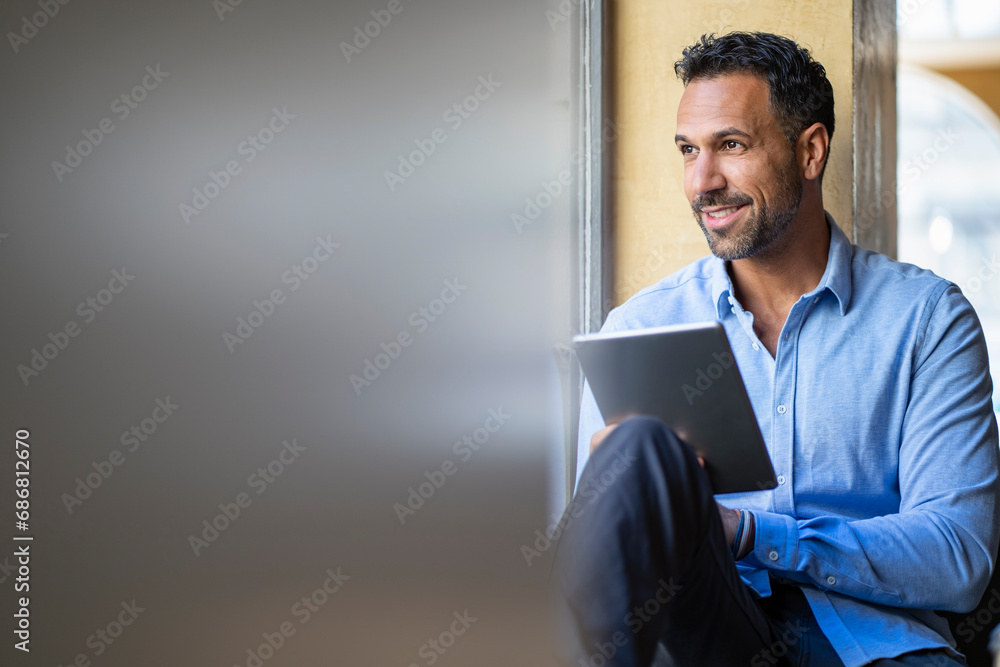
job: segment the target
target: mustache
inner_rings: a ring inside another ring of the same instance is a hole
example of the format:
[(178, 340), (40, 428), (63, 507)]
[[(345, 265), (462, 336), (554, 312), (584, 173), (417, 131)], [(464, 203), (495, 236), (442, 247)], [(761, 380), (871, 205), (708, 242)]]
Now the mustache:
[(741, 194), (730, 194), (718, 192), (714, 192), (696, 198), (691, 204), (693, 209), (697, 212), (702, 212), (703, 207), (729, 207), (749, 205), (753, 203), (752, 199), (745, 195)]

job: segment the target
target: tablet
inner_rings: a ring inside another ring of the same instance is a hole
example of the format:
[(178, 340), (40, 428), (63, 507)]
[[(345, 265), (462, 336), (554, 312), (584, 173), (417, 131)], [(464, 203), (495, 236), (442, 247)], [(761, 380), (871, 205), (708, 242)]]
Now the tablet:
[(573, 337), (573, 345), (598, 406), (607, 424), (634, 414), (643, 414), (658, 417), (705, 459), (707, 472), (715, 493), (745, 492), (772, 489), (777, 485), (773, 467), (724, 329), (718, 321), (626, 331), (589, 334)]

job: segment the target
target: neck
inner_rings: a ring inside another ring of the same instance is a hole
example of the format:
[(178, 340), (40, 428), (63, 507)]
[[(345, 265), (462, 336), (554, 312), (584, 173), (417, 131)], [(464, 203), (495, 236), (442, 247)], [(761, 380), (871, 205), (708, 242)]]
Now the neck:
[(824, 274), (828, 258), (831, 232), (826, 222), (821, 198), (804, 196), (799, 211), (783, 235), (764, 251), (754, 256), (729, 262), (730, 275), (737, 298), (745, 309), (755, 312), (786, 313), (801, 296), (815, 288)]

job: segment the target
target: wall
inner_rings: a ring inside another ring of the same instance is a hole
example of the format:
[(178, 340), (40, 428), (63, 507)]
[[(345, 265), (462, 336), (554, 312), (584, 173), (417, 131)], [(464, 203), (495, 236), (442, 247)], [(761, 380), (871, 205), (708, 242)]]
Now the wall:
[(683, 190), (683, 166), (674, 142), (676, 111), (683, 88), (672, 69), (683, 48), (704, 33), (734, 30), (761, 30), (786, 35), (807, 47), (825, 67), (835, 91), (836, 130), (824, 182), (825, 205), (850, 238), (852, 202), (852, 1), (832, 0), (821, 5), (804, 1), (775, 0), (731, 2), (707, 1), (694, 6), (675, 0), (622, 0), (613, 4), (614, 78), (615, 119), (619, 129), (613, 175), (614, 277), (612, 297), (616, 306), (640, 288), (709, 253), (705, 237), (694, 220)]

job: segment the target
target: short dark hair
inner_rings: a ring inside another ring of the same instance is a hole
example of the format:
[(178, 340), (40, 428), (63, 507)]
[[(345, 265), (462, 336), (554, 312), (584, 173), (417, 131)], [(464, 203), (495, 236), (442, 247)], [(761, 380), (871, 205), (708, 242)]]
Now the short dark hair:
[(786, 37), (764, 32), (737, 32), (720, 35), (703, 35), (698, 42), (684, 49), (682, 58), (674, 64), (674, 71), (686, 86), (693, 80), (714, 78), (731, 74), (753, 74), (765, 80), (770, 92), (770, 107), (793, 151), (801, 131), (817, 122), (824, 124), (832, 141), (835, 123), (833, 90), (823, 66), (813, 59), (809, 51)]

